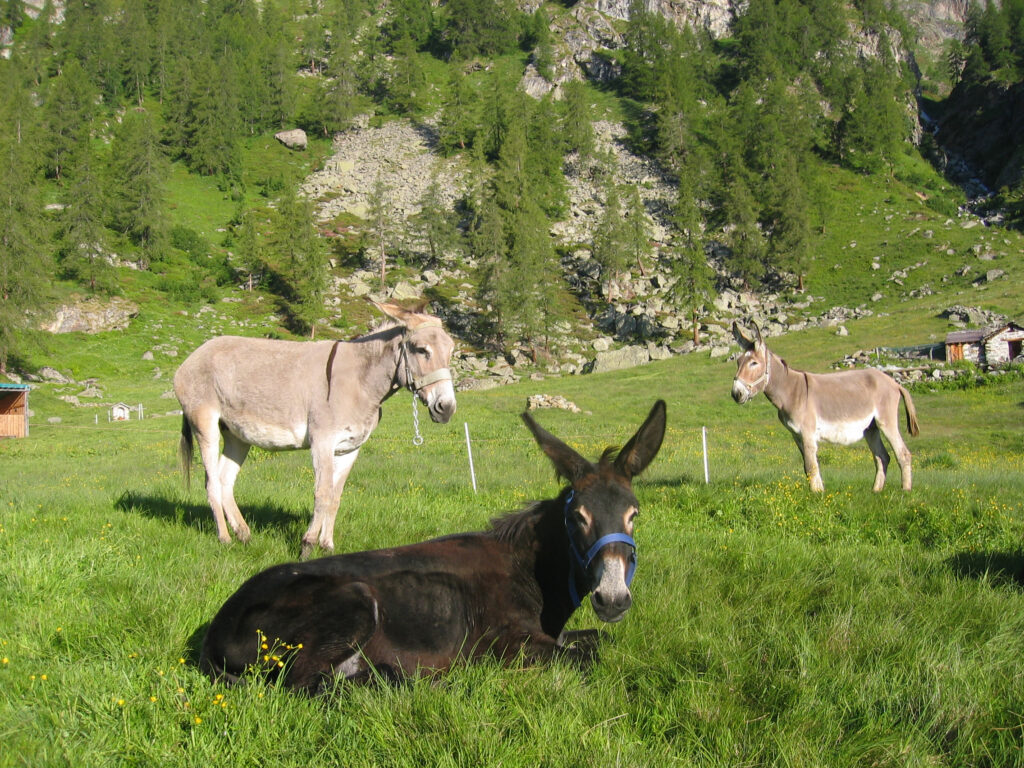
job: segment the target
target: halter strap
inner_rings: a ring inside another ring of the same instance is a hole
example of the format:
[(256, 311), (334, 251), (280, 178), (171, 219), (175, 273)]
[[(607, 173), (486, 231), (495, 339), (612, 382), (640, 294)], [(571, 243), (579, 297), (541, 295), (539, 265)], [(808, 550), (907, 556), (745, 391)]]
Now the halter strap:
[[(601, 537), (589, 547), (585, 555), (581, 555), (575, 544), (570, 527), (569, 512), (575, 497), (575, 491), (571, 489), (566, 499), (564, 510), (567, 534), (570, 552), (575, 563), (586, 573), (597, 554), (605, 547), (613, 543), (623, 543), (628, 545), (631, 550), (625, 581), (627, 588), (631, 585), (637, 567), (637, 549), (635, 541), (632, 537), (624, 533), (612, 533)], [(569, 595), (574, 609), (579, 607), (582, 601), (577, 588), (574, 569), (570, 568), (568, 580)]]

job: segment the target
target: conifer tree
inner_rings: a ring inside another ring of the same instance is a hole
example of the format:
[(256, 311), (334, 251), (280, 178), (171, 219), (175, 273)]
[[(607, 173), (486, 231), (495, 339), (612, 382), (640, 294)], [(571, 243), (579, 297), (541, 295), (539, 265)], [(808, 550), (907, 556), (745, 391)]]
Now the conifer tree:
[(764, 241), (758, 226), (758, 209), (754, 198), (744, 178), (737, 173), (731, 180), (725, 190), (724, 204), (726, 220), (730, 225), (729, 243), (731, 250), (728, 266), (731, 273), (742, 281), (746, 287), (759, 287), (764, 271)]
[(642, 276), (646, 274), (643, 263), (644, 259), (649, 257), (652, 251), (646, 213), (646, 209), (637, 186), (631, 184), (627, 189), (625, 203), (626, 217), (624, 227), (625, 239), (627, 250)]
[(704, 227), (704, 218), (700, 210), (697, 185), (699, 171), (696, 165), (696, 158), (691, 155), (684, 159), (680, 174), (676, 200), (672, 211), (673, 247), (673, 271), (676, 281), (672, 287), (672, 296), (679, 302), (680, 308), (690, 316), (693, 344), (700, 344), (700, 310), (714, 297), (715, 273), (706, 260), (701, 234)]
[(595, 147), (595, 139), (587, 88), (581, 81), (571, 81), (563, 84), (563, 89), (565, 105), (565, 115), (562, 123), (567, 151), (577, 152), (582, 160), (588, 159)]
[(499, 321), (506, 339), (516, 336), (533, 348), (533, 359), (537, 359), (536, 344), (543, 339), (545, 344), (551, 318), (558, 278), (554, 269), (555, 255), (547, 218), (535, 202), (528, 197), (512, 217), (506, 268), (498, 276), (495, 294), (496, 303), (499, 310)]
[(458, 150), (464, 150), (473, 143), (476, 126), (475, 111), (477, 100), (467, 77), (459, 66), (449, 67), (449, 85), (443, 100), (441, 117), (438, 127), (438, 146), (442, 153), (451, 154)]
[(616, 273), (625, 271), (627, 267), (627, 237), (624, 228), (624, 217), (619, 189), (613, 177), (609, 177), (606, 184), (604, 205), (601, 216), (594, 230), (591, 248), (593, 258), (601, 265), (603, 275), (607, 278), (614, 277)]
[(315, 337), (316, 322), (324, 316), (324, 295), (327, 287), (328, 265), (325, 247), (315, 225), (313, 202), (304, 197), (299, 197), (290, 186), (277, 204), (280, 221), (275, 250), (282, 260), (289, 290), (288, 311), (304, 331), (308, 329), (311, 338)]
[(69, 166), (63, 197), (63, 208), (59, 217), (59, 255), (61, 266), (66, 275), (88, 285), (91, 292), (108, 291), (113, 288), (113, 270), (105, 256), (106, 234), (105, 219), (107, 207), (100, 162), (90, 143), (86, 141), (76, 152)]
[(248, 290), (253, 290), (254, 278), (266, 268), (266, 245), (258, 225), (258, 214), (251, 210), (242, 212), (235, 230), (236, 234), (236, 254), (239, 265), (246, 274), (246, 281)]
[(452, 222), (452, 214), (444, 204), (439, 180), (436, 174), (419, 199), (420, 210), (412, 216), (410, 221), (414, 235), (427, 250), (427, 265), (437, 266), (446, 252), (453, 248), (458, 241), (458, 232)]
[(240, 174), (237, 140), (241, 125), (237, 94), (232, 88), (235, 83), (235, 64), (233, 55), (226, 55), (217, 62), (210, 56), (204, 56), (197, 62), (188, 115), (189, 120), (186, 130), (185, 157), (190, 167), (202, 175), (222, 175), (233, 179)]
[(380, 175), (378, 175), (368, 199), (368, 227), (369, 245), (367, 249), (367, 254), (371, 263), (377, 263), (379, 269), (381, 291), (384, 289), (387, 266), (387, 253), (392, 244), (393, 231), (390, 207), (390, 190)]
[(110, 179), (110, 195), (114, 226), (132, 239), (141, 249), (144, 263), (158, 261), (163, 257), (167, 242), (169, 227), (166, 214), (166, 185), (169, 169), (152, 116), (146, 110), (134, 109), (127, 111), (115, 133), (111, 148)]
[(16, 332), (28, 327), (31, 321), (30, 311), (40, 307), (51, 266), (46, 242), (48, 226), (44, 216), (39, 184), (39, 168), (38, 129), (32, 121), (35, 113), (24, 76), (15, 63), (0, 59), (0, 92), (5, 96), (0, 101), (0, 372), (5, 372), (8, 360), (15, 351)]
[(87, 73), (76, 59), (71, 59), (65, 66), (61, 75), (50, 81), (49, 94), (44, 108), (47, 138), (46, 165), (49, 174), (59, 180), (68, 157), (83, 143), (89, 140), (97, 95)]
[(768, 216), (771, 222), (769, 249), (775, 265), (796, 275), (797, 279), (796, 289), (802, 292), (805, 288), (805, 280), (811, 257), (811, 236), (810, 205), (804, 185), (800, 177), (795, 156), (787, 152), (781, 159), (773, 174), (770, 186), (772, 198)]
[(122, 54), (122, 77), (126, 93), (133, 97), (138, 106), (142, 106), (152, 67), (154, 41), (152, 28), (147, 17), (145, 0), (126, 0), (122, 16), (120, 34)]
[(387, 88), (387, 100), (390, 107), (400, 114), (415, 114), (421, 109), (425, 99), (427, 86), (425, 72), (419, 60), (414, 41), (409, 37), (403, 37), (394, 43), (394, 57)]

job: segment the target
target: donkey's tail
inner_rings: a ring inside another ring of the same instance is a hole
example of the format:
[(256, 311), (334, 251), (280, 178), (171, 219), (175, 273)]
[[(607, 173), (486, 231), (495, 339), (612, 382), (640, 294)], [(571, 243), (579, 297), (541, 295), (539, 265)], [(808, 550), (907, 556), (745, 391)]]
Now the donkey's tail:
[(193, 459), (193, 439), (191, 426), (186, 416), (182, 415), (181, 437), (179, 443), (179, 455), (180, 463), (184, 478), (186, 489), (190, 488), (190, 481), (191, 467)]
[(910, 393), (903, 386), (899, 387), (905, 405), (907, 416), (907, 427), (911, 436), (918, 436), (919, 432), (919, 426), (914, 405)]

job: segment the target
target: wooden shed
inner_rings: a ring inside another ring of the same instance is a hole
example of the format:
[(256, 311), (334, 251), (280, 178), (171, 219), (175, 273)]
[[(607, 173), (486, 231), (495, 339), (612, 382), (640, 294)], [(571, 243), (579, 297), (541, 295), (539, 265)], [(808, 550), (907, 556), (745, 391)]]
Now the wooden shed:
[(991, 367), (1010, 362), (1024, 353), (1024, 326), (1012, 322), (993, 328), (956, 331), (948, 334), (945, 341), (947, 362), (966, 360), (982, 367)]
[(28, 398), (30, 387), (26, 385), (16, 384), (0, 383), (0, 438), (13, 437), (27, 437), (29, 433), (29, 419)]

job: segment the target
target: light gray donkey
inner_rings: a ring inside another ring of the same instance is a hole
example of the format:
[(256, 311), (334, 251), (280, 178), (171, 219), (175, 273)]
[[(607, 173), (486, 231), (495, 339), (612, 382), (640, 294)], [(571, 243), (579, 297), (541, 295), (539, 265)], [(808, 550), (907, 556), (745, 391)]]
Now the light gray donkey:
[(449, 363), (455, 345), (437, 318), (418, 310), (407, 310), (393, 304), (374, 304), (395, 322), (349, 342), (298, 342), (229, 336), (215, 337), (198, 348), (182, 364), (174, 376), (174, 390), (183, 410), (180, 456), (187, 483), (193, 452), (193, 433), (198, 443), (206, 475), (206, 490), (221, 542), (231, 542), (225, 519), (240, 541), (247, 542), (251, 533), (234, 500), (233, 485), (252, 444), (270, 450), (311, 449), (315, 483), (313, 519), (301, 542), (301, 558), (308, 558), (315, 546), (332, 551), (334, 524), (343, 488), (361, 447), (378, 424), (381, 403), (403, 387), (413, 392), (426, 406), (433, 421), (446, 424), (457, 409)]
[(737, 362), (737, 371), (732, 387), (732, 398), (741, 405), (762, 392), (778, 410), (779, 418), (792, 434), (803, 457), (805, 471), (812, 491), (820, 492), (824, 490), (817, 459), (818, 440), (847, 445), (865, 437), (875, 459), (876, 471), (873, 490), (877, 492), (883, 488), (890, 458), (881, 437), (884, 433), (895, 452), (901, 470), (903, 490), (910, 490), (912, 485), (911, 455), (899, 431), (899, 404), (902, 397), (906, 408), (908, 430), (912, 436), (918, 435), (919, 429), (914, 406), (909, 392), (888, 375), (876, 369), (857, 369), (824, 374), (817, 374), (791, 369), (786, 362), (768, 349), (755, 324), (753, 336), (748, 335), (734, 322), (733, 333), (742, 350)]

